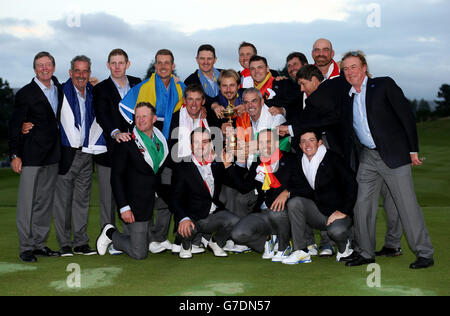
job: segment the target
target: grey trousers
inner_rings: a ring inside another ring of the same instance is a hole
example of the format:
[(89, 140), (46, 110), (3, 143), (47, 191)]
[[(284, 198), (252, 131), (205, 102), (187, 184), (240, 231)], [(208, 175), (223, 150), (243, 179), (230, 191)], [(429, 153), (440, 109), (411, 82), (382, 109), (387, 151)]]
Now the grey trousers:
[(100, 210), (100, 227), (104, 227), (106, 224), (110, 224), (115, 225), (116, 215), (116, 206), (112, 191), (110, 179), (111, 177), (111, 168), (97, 164), (96, 165), (97, 169), (98, 185), (99, 190)]
[(369, 259), (375, 257), (376, 227), (376, 214), (378, 210), (378, 200), (384, 180), (391, 194), (408, 241), (409, 245), (417, 257), (432, 258), (434, 252), (422, 212), (415, 195), (411, 172), (411, 167), (409, 164), (393, 169), (389, 168), (382, 160), (378, 151), (364, 148), (361, 154), (359, 168), (357, 173), (358, 191), (358, 197), (354, 208), (355, 236), (358, 245), (357, 249), (363, 257)]
[[(149, 236), (149, 242), (162, 242), (167, 240), (169, 231), (172, 214), (169, 209), (167, 202), (168, 201), (164, 201), (162, 197), (158, 196), (155, 201), (155, 206), (156, 214), (150, 222), (150, 228), (148, 232)], [(161, 181), (162, 185), (171, 185), (172, 169), (165, 166), (161, 173)]]
[(232, 188), (225, 185), (222, 185), (222, 187), (219, 199), (225, 204), (226, 209), (230, 210), (234, 214), (240, 218), (242, 218), (246, 216), (252, 212), (257, 200), (257, 196), (253, 190), (248, 193), (244, 194), (240, 193), (237, 189)]
[(177, 233), (177, 239), (180, 240), (184, 249), (189, 249), (195, 237), (198, 233), (207, 234), (213, 234), (213, 238), (216, 243), (221, 247), (223, 247), (230, 236), (233, 228), (239, 221), (238, 217), (227, 210), (222, 210), (209, 215), (208, 217), (196, 221), (192, 220), (194, 224), (195, 228), (193, 229), (190, 237), (183, 238), (182, 236)]
[(58, 174), (58, 164), (43, 166), (23, 166), (20, 178), (18, 193), (17, 209), (16, 220), (18, 232), (20, 252), (28, 251), (36, 249), (41, 249), (45, 247), (51, 224), (51, 218), (53, 207), (53, 199), (56, 181)]
[(131, 258), (139, 260), (147, 258), (149, 249), (148, 233), (149, 227), (149, 220), (144, 222), (136, 222), (129, 224), (124, 224), (128, 233), (126, 234), (121, 233), (117, 230), (113, 233), (112, 237), (112, 241), (115, 249), (122, 251), (129, 255)]
[(386, 217), (387, 231), (385, 235), (385, 241), (384, 246), (390, 248), (401, 248), (401, 240), (403, 232), (401, 223), (399, 215), (393, 199), (391, 194), (386, 184), (387, 183), (383, 183), (381, 190), (381, 194), (383, 201), (383, 207), (386, 213)]
[(295, 197), (288, 200), (289, 218), (291, 224), (292, 236), (294, 246), (294, 250), (300, 250), (305, 248), (308, 246), (308, 242), (305, 238), (305, 232), (307, 225), (314, 229), (318, 229), (322, 231), (326, 231), (331, 240), (333, 240), (336, 244), (339, 252), (345, 252), (346, 243), (350, 235), (351, 224), (351, 220), (348, 216), (342, 219), (336, 220), (331, 224), (327, 226), (328, 217), (321, 213), (313, 200), (301, 197)]
[(231, 235), (232, 239), (237, 243), (246, 245), (258, 252), (264, 252), (264, 245), (269, 235), (276, 234), (279, 241), (279, 251), (284, 251), (289, 245), (291, 232), (288, 214), (289, 207), (287, 206), (284, 211), (277, 212), (266, 209), (262, 210), (261, 213), (252, 213), (240, 220), (238, 224), (234, 228)]
[[(64, 175), (58, 175), (54, 200), (54, 222), (57, 239), (61, 247), (76, 247), (88, 244), (89, 240), (87, 233), (88, 218), (93, 169), (93, 164), (92, 155), (77, 150), (72, 164), (68, 172)], [(73, 232), (73, 243), (72, 240), (72, 230)]]

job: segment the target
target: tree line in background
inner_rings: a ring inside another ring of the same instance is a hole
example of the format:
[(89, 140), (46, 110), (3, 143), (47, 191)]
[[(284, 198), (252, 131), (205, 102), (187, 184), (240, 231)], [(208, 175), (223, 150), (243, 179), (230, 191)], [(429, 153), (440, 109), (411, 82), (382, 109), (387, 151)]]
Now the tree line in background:
[[(416, 117), (417, 122), (421, 122), (429, 120), (437, 119), (437, 118), (450, 116), (450, 84), (442, 84), (437, 94), (438, 100), (434, 100), (437, 106), (433, 111), (427, 101), (423, 99), (419, 100), (410, 100), (411, 105)], [(8, 129), (8, 122), (11, 115), (14, 102), (14, 91), (9, 85), (8, 81), (0, 78), (0, 141), (4, 143), (7, 139)], [(144, 79), (147, 79), (154, 71), (154, 63), (152, 62)], [(0, 146), (1, 149), (5, 146)]]

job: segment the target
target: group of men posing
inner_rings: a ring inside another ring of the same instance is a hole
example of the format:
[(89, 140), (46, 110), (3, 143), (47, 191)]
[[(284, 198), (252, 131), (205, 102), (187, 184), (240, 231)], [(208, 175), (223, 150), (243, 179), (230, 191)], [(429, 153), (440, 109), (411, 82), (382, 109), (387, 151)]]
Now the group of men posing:
[[(60, 256), (125, 253), (136, 259), (145, 259), (149, 252), (158, 253), (169, 249), (184, 260), (210, 248), (217, 257), (227, 256), (227, 251), (244, 252), (251, 249), (261, 253), (263, 258), (286, 264), (308, 263), (318, 253), (313, 230), (321, 231), (320, 255), (332, 256), (337, 248), (336, 260), (353, 267), (374, 262), (376, 255), (395, 256), (402, 254), (400, 243), (403, 227), (410, 247), (418, 258), (409, 268), (425, 268), (433, 265), (433, 249), (421, 210), (416, 199), (411, 174), (411, 166), (422, 164), (418, 154), (418, 139), (414, 116), (402, 91), (390, 77), (371, 78), (364, 54), (359, 51), (346, 52), (339, 64), (333, 60), (334, 52), (330, 41), (318, 38), (312, 49), (313, 64), (309, 64), (304, 54), (295, 51), (287, 57), (288, 78), (269, 68), (266, 58), (258, 55), (254, 44), (243, 42), (239, 48), (240, 71), (215, 69), (217, 58), (213, 45), (203, 45), (198, 48), (196, 60), (199, 68), (183, 82), (172, 74), (175, 66), (172, 51), (161, 49), (155, 55), (155, 73), (145, 81), (125, 74), (130, 65), (127, 53), (121, 49), (112, 49), (106, 62), (111, 76), (94, 86), (90, 83), (91, 61), (85, 55), (75, 56), (71, 62), (68, 81), (61, 85), (54, 76), (55, 60), (47, 51), (35, 55), (33, 66), (36, 75), (30, 83), (17, 92), (14, 109), (9, 125), (9, 144), (12, 169), (20, 175), (17, 211), (17, 223), (21, 261), (34, 262), (37, 256)], [(86, 231), (94, 165), (97, 167), (102, 231), (96, 242), (96, 250), (90, 248)], [(387, 217), (388, 229), (382, 251), (375, 252), (376, 216), (380, 192)], [(53, 251), (46, 246), (52, 213), (60, 251)], [(172, 243), (167, 240), (173, 213), (176, 240)], [(116, 208), (124, 225), (121, 233), (115, 225)]]

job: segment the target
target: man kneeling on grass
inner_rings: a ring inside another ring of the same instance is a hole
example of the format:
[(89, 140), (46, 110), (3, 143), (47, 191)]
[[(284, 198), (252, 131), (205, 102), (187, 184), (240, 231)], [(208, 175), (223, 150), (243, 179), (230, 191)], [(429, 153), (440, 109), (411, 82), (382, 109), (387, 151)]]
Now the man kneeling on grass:
[(152, 218), (155, 200), (155, 194), (160, 183), (160, 175), (163, 164), (168, 154), (168, 146), (163, 133), (153, 126), (157, 118), (155, 109), (150, 103), (142, 102), (135, 105), (135, 127), (132, 134), (132, 141), (117, 143), (112, 160), (111, 184), (116, 203), (120, 209), (120, 216), (127, 226), (129, 235), (122, 234), (112, 225), (108, 224), (104, 227), (101, 234), (97, 240), (97, 250), (100, 255), (104, 255), (110, 243), (113, 242), (115, 248), (124, 252), (134, 259), (145, 259), (148, 254), (148, 233)]
[(222, 184), (229, 183), (224, 164), (215, 160), (216, 155), (213, 148), (209, 130), (204, 127), (198, 127), (191, 132), (191, 154), (189, 159), (184, 159), (176, 166), (172, 177), (173, 205), (175, 221), (178, 223), (177, 236), (182, 242), (179, 258), (186, 259), (192, 257), (191, 247), (192, 241), (197, 233), (214, 234), (208, 244), (216, 257), (224, 257), (228, 254), (222, 249), (229, 237), (233, 227), (240, 219), (225, 208), (219, 197)]
[(294, 251), (290, 256), (281, 262), (287, 264), (308, 263), (312, 260), (306, 248), (305, 230), (307, 225), (314, 229), (319, 229), (327, 232), (330, 239), (336, 243), (338, 250), (336, 261), (347, 261), (353, 251), (349, 246), (348, 240), (352, 223), (351, 219), (353, 207), (356, 201), (357, 187), (355, 176), (338, 154), (326, 149), (321, 140), (321, 132), (309, 130), (301, 132), (300, 145), (303, 155), (299, 162), (294, 183), (288, 188), (291, 198), (287, 203), (289, 211), (288, 213), (291, 227)]

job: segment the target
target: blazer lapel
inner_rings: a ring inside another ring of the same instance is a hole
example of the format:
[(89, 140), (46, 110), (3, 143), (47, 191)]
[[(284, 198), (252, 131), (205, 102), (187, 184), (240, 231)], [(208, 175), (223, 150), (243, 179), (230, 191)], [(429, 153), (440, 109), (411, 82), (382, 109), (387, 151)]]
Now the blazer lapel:
[(199, 186), (200, 187), (210, 196), (210, 192), (208, 187), (201, 174), (194, 162), (189, 163), (189, 164), (191, 167), (192, 172), (190, 172), (194, 175), (195, 181)]
[(372, 97), (373, 87), (375, 86), (372, 79), (370, 78), (368, 78), (366, 88), (366, 94), (365, 98), (366, 106), (366, 112), (369, 120), (369, 113), (373, 112), (372, 111), (372, 102), (371, 102), (373, 98)]
[[(54, 115), (56, 116), (50, 103), (42, 90), (37, 83), (36, 83), (33, 78), (32, 83), (32, 85), (34, 90), (34, 94), (40, 99), (38, 100), (46, 104), (47, 111), (49, 111)], [(62, 90), (60, 94), (60, 89), (58, 89), (58, 100), (60, 96), (60, 95), (62, 92)], [(59, 104), (58, 107), (59, 109)]]
[(109, 89), (110, 91), (114, 91), (112, 96), (114, 100), (120, 100), (116, 103), (120, 102), (122, 99), (111, 77), (109, 77), (108, 80), (109, 85), (110, 85)]

